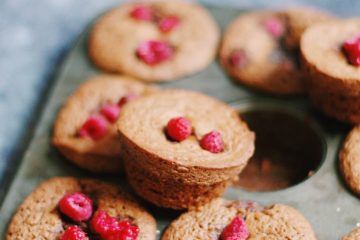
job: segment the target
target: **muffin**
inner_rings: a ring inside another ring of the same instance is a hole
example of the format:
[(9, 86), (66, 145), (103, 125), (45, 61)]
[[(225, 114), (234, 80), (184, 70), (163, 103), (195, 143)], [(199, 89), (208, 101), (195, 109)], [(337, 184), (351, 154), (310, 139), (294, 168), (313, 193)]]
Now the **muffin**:
[(304, 66), (308, 76), (307, 81), (307, 88), (309, 93), (310, 99), (314, 106), (325, 114), (338, 120), (354, 124), (360, 122), (360, 50), (360, 35), (360, 19), (351, 19), (349, 20), (342, 20), (326, 22), (315, 25), (306, 30), (301, 40), (301, 52)]
[(346, 183), (352, 191), (356, 194), (360, 196), (360, 125), (358, 125), (349, 133), (344, 142), (339, 155), (339, 159), (340, 171)]
[(148, 81), (170, 81), (199, 71), (205, 68), (214, 58), (219, 40), (219, 30), (214, 20), (204, 8), (197, 4), (183, 1), (150, 1), (124, 4), (106, 13), (98, 19), (90, 33), (88, 48), (89, 56), (96, 66), (106, 71), (124, 73)]
[(281, 11), (257, 11), (243, 14), (233, 21), (226, 30), (224, 35), (220, 52), (220, 61), (226, 72), (237, 81), (247, 86), (267, 93), (281, 95), (296, 95), (303, 94), (305, 90), (304, 85), (304, 76), (300, 68), (298, 55), (300, 36), (309, 25), (331, 18), (324, 13), (309, 9), (302, 9), (292, 9)]
[(81, 85), (66, 102), (59, 113), (54, 126), (52, 141), (53, 145), (68, 159), (79, 167), (93, 172), (102, 173), (120, 173), (123, 169), (123, 163), (121, 159), (121, 148), (117, 138), (115, 122), (122, 107), (129, 101), (133, 100), (137, 97), (148, 94), (156, 90), (154, 87), (148, 86), (133, 79), (125, 76), (105, 75), (99, 75), (88, 80)]
[(126, 237), (130, 240), (155, 240), (156, 234), (156, 223), (153, 217), (142, 207), (136, 201), (132, 196), (123, 189), (114, 185), (96, 180), (86, 179), (77, 179), (70, 177), (57, 177), (48, 180), (40, 184), (22, 203), (13, 217), (8, 229), (6, 236), (6, 240), (31, 239), (98, 239), (107, 239), (118, 236)]
[(349, 233), (342, 237), (342, 240), (356, 240), (360, 239), (360, 228), (358, 227), (354, 229)]
[(124, 157), (127, 176), (130, 183), (138, 195), (158, 206), (167, 208), (184, 209), (200, 205), (220, 195), (226, 187), (242, 170), (254, 151), (254, 135), (239, 117), (236, 111), (229, 106), (208, 96), (188, 90), (169, 90), (160, 91), (130, 103), (122, 109), (117, 125)]
[(200, 239), (205, 240), (219, 239), (223, 240), (227, 239), (248, 240), (262, 239), (271, 240), (287, 239), (308, 240), (315, 240), (316, 238), (311, 226), (301, 213), (295, 209), (286, 205), (280, 204), (276, 204), (267, 207), (263, 207), (253, 202), (236, 200), (232, 201), (221, 199), (216, 199), (211, 202), (195, 210), (187, 212), (181, 215), (168, 226), (162, 237), (162, 240)]

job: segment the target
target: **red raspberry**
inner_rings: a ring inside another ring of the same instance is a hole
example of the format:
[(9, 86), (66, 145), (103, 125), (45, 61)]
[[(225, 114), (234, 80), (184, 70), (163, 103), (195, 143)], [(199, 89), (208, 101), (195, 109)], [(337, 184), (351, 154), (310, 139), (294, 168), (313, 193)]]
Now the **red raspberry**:
[(91, 226), (94, 231), (100, 235), (102, 239), (107, 240), (136, 240), (139, 230), (138, 226), (131, 225), (129, 221), (118, 221), (116, 218), (109, 215), (103, 211), (99, 211), (93, 218), (91, 222)]
[(86, 235), (86, 234), (80, 227), (76, 226), (69, 226), (65, 231), (61, 237), (60, 236), (60, 240), (89, 240), (89, 239)]
[(166, 129), (166, 133), (169, 138), (175, 141), (177, 141), (179, 142), (184, 140), (191, 135), (192, 129), (191, 123), (186, 119), (186, 118), (182, 117), (171, 118), (167, 125)]
[(178, 17), (174, 16), (169, 16), (160, 20), (158, 24), (159, 29), (163, 32), (169, 32), (177, 27), (180, 23), (180, 19)]
[(136, 6), (130, 13), (131, 17), (137, 20), (146, 21), (152, 21), (154, 18), (154, 14), (152, 8), (148, 6)]
[(105, 238), (103, 237), (109, 236), (114, 234), (121, 229), (118, 221), (116, 218), (109, 215), (104, 211), (98, 211), (94, 216), (91, 221), (91, 225), (92, 229), (102, 237)]
[(200, 146), (204, 149), (210, 152), (214, 153), (218, 153), (223, 151), (224, 149), (224, 145), (220, 132), (214, 130), (204, 135), (202, 139), (200, 141)]
[(91, 217), (93, 209), (92, 206), (92, 200), (85, 195), (81, 193), (77, 192), (69, 194), (68, 194), (63, 197), (59, 202), (59, 208), (61, 212), (73, 220), (78, 222), (87, 220)]
[(132, 93), (128, 94), (120, 98), (120, 100), (118, 102), (118, 106), (121, 107), (127, 103), (131, 101), (136, 99), (138, 96), (135, 94)]
[(116, 234), (107, 237), (106, 240), (136, 240), (138, 236), (139, 232), (139, 228), (136, 226), (132, 225), (127, 221), (123, 221), (118, 223), (121, 225), (123, 225), (123, 228), (115, 233)]
[(79, 134), (80, 137), (90, 137), (94, 140), (98, 140), (104, 137), (106, 134), (108, 130), (108, 124), (107, 120), (102, 116), (95, 115), (91, 116), (90, 116), (80, 129)]
[(231, 52), (229, 59), (229, 63), (233, 66), (239, 68), (241, 68), (247, 65), (248, 61), (248, 58), (245, 52), (246, 51), (240, 50), (235, 50)]
[(345, 53), (350, 64), (354, 65), (355, 66), (360, 66), (360, 33), (355, 36), (345, 41), (342, 46), (343, 50)]
[(278, 19), (273, 17), (269, 17), (271, 18), (268, 18), (263, 22), (264, 26), (268, 33), (270, 33), (273, 37), (277, 38), (282, 36), (284, 32), (284, 26), (282, 22)]
[(220, 240), (244, 240), (248, 239), (249, 235), (249, 231), (244, 220), (240, 217), (238, 216), (234, 218), (230, 224), (226, 226), (224, 230), (222, 232), (220, 238)]
[(137, 56), (148, 65), (155, 65), (163, 62), (170, 59), (173, 55), (173, 49), (168, 43), (164, 41), (154, 40), (150, 40), (140, 44), (136, 51)]
[(100, 111), (101, 114), (107, 118), (107, 120), (113, 123), (116, 121), (119, 115), (120, 111), (120, 107), (116, 104), (108, 104), (104, 106), (103, 106), (101, 110)]

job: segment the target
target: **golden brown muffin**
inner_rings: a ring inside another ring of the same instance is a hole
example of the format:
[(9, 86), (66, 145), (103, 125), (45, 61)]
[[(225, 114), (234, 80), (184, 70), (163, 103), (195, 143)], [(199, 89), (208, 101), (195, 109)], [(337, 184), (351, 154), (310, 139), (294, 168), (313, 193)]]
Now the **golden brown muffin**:
[(341, 150), (339, 156), (340, 162), (340, 171), (345, 181), (352, 191), (358, 195), (360, 195), (360, 125), (358, 125), (349, 133), (344, 142)]
[(304, 64), (308, 75), (307, 82), (307, 86), (310, 98), (314, 106), (327, 115), (335, 118), (341, 121), (352, 123), (356, 123), (360, 122), (360, 68), (350, 64), (342, 50), (342, 44), (348, 39), (359, 33), (360, 23), (360, 19), (353, 19), (351, 20), (344, 20), (332, 21), (315, 25), (306, 30), (301, 40), (301, 52)]
[[(188, 208), (205, 203), (211, 199), (220, 195), (233, 178), (238, 175), (254, 152), (254, 135), (239, 117), (236, 111), (229, 106), (206, 95), (186, 90), (163, 90), (128, 104), (121, 113), (118, 121), (119, 139), (124, 150), (124, 156), (126, 172), (130, 183), (139, 195), (149, 201), (161, 207), (180, 209)], [(163, 131), (169, 120), (178, 116), (183, 116), (190, 120), (192, 125), (192, 135), (185, 140), (180, 142), (171, 141)], [(224, 150), (219, 153), (212, 153), (202, 148), (198, 142), (203, 136), (214, 129), (220, 132), (224, 143)]]
[(224, 35), (220, 52), (220, 60), (227, 73), (236, 80), (243, 84), (261, 91), (273, 94), (286, 95), (298, 95), (304, 93), (304, 76), (300, 68), (298, 56), (298, 47), (301, 34), (309, 25), (330, 18), (323, 13), (308, 9), (291, 9), (282, 11), (259, 11), (243, 14), (233, 21), (226, 30)]
[(354, 229), (349, 233), (344, 236), (343, 236), (342, 240), (356, 240), (360, 239), (360, 228), (358, 227)]
[(155, 88), (139, 82), (129, 77), (112, 75), (99, 75), (88, 80), (81, 85), (66, 102), (60, 111), (56, 120), (52, 140), (54, 145), (64, 156), (79, 167), (95, 172), (102, 173), (117, 173), (123, 171), (123, 163), (121, 159), (121, 148), (117, 139), (116, 128), (114, 124), (110, 124), (107, 135), (98, 140), (94, 140), (88, 137), (80, 137), (78, 134), (81, 127), (90, 115), (96, 114), (104, 104), (113, 103), (117, 103), (120, 98), (129, 94), (134, 94), (139, 96), (153, 92)]
[(155, 240), (156, 234), (156, 223), (154, 218), (142, 207), (141, 207), (131, 195), (121, 188), (112, 184), (90, 179), (78, 179), (70, 177), (55, 177), (40, 184), (24, 201), (19, 207), (13, 217), (8, 229), (6, 236), (6, 240), (31, 239), (51, 239), (56, 240), (63, 234), (65, 225), (64, 221), (57, 207), (59, 202), (62, 197), (69, 193), (78, 192), (91, 196), (93, 202), (96, 203), (96, 212), (102, 210), (120, 219), (125, 217), (131, 219), (133, 224), (137, 225), (139, 228), (138, 240)]
[[(205, 68), (213, 59), (216, 53), (220, 32), (214, 20), (204, 8), (197, 4), (184, 1), (153, 1), (151, 2), (141, 2), (124, 4), (110, 11), (101, 17), (95, 24), (90, 34), (88, 50), (91, 59), (97, 66), (107, 71), (124, 73), (147, 81), (170, 81), (199, 71)], [(140, 59), (137, 53), (138, 46), (150, 40), (163, 41), (171, 48), (173, 53), (170, 59), (154, 64), (148, 64)], [(144, 6), (150, 8), (154, 16), (149, 20), (142, 20), (134, 19), (131, 14), (134, 8)], [(170, 31), (165, 32), (161, 31), (159, 27), (160, 21), (169, 16), (175, 16), (179, 21), (178, 26)]]
[(246, 226), (248, 230), (249, 234), (248, 240), (277, 240), (282, 239), (315, 240), (316, 238), (311, 226), (301, 213), (291, 207), (281, 204), (277, 204), (267, 207), (262, 207), (256, 203), (240, 201), (230, 201), (222, 199), (216, 199), (211, 202), (195, 210), (183, 214), (170, 224), (163, 235), (162, 240), (180, 240), (184, 239), (193, 240), (197, 239), (206, 240), (219, 239), (223, 230), (234, 218), (238, 216), (245, 220)]

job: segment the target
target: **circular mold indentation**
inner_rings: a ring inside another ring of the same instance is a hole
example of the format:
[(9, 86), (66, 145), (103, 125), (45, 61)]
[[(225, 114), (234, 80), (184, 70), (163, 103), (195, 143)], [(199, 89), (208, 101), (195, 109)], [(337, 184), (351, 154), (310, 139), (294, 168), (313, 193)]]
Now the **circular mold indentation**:
[(248, 164), (239, 176), (239, 180), (233, 184), (249, 191), (272, 191), (286, 188), (294, 185), (312, 176), (322, 163), (324, 159), (326, 151), (325, 142), (318, 130), (311, 122), (309, 118), (281, 109), (258, 109), (249, 109), (240, 112), (240, 116), (248, 123), (250, 129), (256, 133), (255, 151), (254, 155), (250, 160)]

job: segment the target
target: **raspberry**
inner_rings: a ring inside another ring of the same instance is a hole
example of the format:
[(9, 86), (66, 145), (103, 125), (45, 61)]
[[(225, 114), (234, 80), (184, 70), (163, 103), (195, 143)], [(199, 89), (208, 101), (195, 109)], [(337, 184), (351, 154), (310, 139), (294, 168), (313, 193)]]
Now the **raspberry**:
[(63, 197), (59, 202), (59, 208), (61, 212), (73, 220), (78, 222), (87, 220), (91, 217), (93, 209), (92, 206), (92, 200), (85, 195), (81, 193), (76, 192), (74, 193), (68, 194)]
[(200, 146), (204, 149), (210, 152), (214, 153), (218, 153), (223, 151), (224, 149), (224, 145), (220, 132), (214, 130), (204, 135), (202, 139), (200, 141)]
[(123, 225), (125, 226), (120, 230), (118, 231), (114, 234), (107, 237), (106, 240), (136, 240), (138, 236), (139, 232), (139, 228), (136, 226), (132, 225), (127, 221), (123, 221), (118, 224)]
[(101, 110), (100, 111), (101, 114), (107, 118), (107, 120), (113, 123), (116, 121), (119, 115), (120, 111), (120, 107), (116, 104), (108, 104), (104, 106), (103, 106)]
[(136, 6), (130, 13), (131, 17), (137, 20), (146, 21), (152, 21), (154, 18), (154, 14), (152, 9), (148, 6)]
[(120, 100), (118, 102), (118, 106), (121, 107), (127, 103), (131, 101), (136, 99), (138, 96), (135, 94), (132, 93), (128, 94), (120, 98)]
[(173, 53), (173, 49), (168, 43), (164, 41), (154, 40), (150, 40), (144, 42), (140, 44), (136, 51), (137, 56), (148, 65), (155, 65), (163, 62), (170, 59), (172, 57)]
[(169, 16), (160, 20), (158, 24), (159, 29), (163, 32), (169, 32), (177, 27), (180, 23), (180, 19), (178, 17), (174, 16)]
[(241, 68), (247, 65), (248, 61), (248, 58), (244, 50), (235, 50), (233, 51), (232, 51), (229, 57), (229, 63), (233, 66), (239, 68)]
[(129, 221), (118, 221), (116, 218), (109, 215), (103, 211), (99, 211), (93, 218), (91, 222), (91, 226), (93, 230), (100, 235), (102, 239), (107, 240), (135, 240), (138, 235), (139, 229), (137, 226), (131, 225)]
[(104, 211), (98, 211), (94, 216), (91, 221), (91, 226), (93, 230), (101, 236), (103, 237), (114, 234), (115, 233), (120, 230), (119, 222), (116, 218), (109, 215)]
[(360, 33), (355, 36), (347, 40), (343, 43), (342, 48), (345, 53), (350, 64), (354, 65), (355, 66), (360, 66)]
[(273, 37), (277, 38), (282, 36), (284, 32), (284, 26), (282, 22), (279, 19), (271, 17), (269, 18), (268, 18), (263, 22), (264, 26), (268, 33), (270, 33)]
[(179, 142), (184, 140), (191, 135), (192, 129), (191, 123), (186, 119), (186, 118), (182, 117), (171, 118), (167, 125), (166, 129), (166, 133), (169, 138), (175, 141), (177, 141)]
[(89, 239), (86, 235), (86, 234), (80, 227), (74, 226), (69, 226), (65, 231), (61, 237), (60, 236), (60, 240), (89, 240)]
[(244, 220), (240, 217), (238, 216), (234, 218), (230, 224), (226, 226), (224, 230), (222, 232), (220, 238), (220, 240), (244, 240), (248, 239), (249, 235), (249, 231)]
[(108, 123), (106, 119), (102, 116), (95, 115), (91, 116), (90, 116), (82, 126), (79, 132), (79, 136), (82, 137), (90, 137), (94, 140), (98, 140), (102, 138), (106, 135), (108, 128)]

